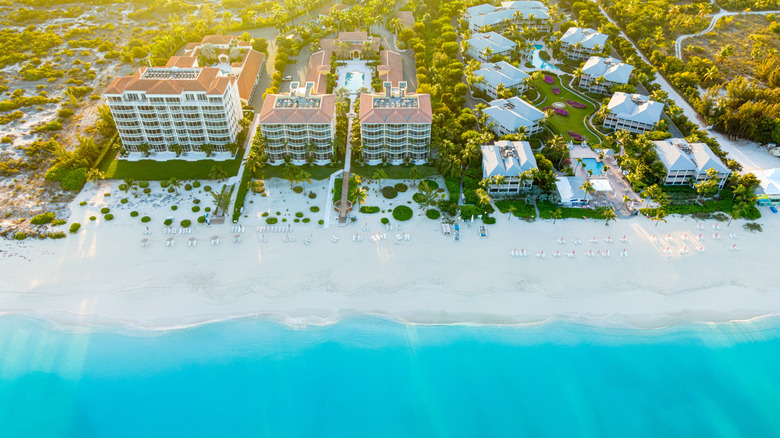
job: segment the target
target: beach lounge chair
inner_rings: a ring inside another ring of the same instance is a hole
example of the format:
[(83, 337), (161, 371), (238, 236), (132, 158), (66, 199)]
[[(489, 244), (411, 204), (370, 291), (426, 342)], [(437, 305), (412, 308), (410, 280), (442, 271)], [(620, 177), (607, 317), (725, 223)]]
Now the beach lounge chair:
[(331, 240), (333, 243), (337, 243), (339, 240), (338, 236), (332, 235)]

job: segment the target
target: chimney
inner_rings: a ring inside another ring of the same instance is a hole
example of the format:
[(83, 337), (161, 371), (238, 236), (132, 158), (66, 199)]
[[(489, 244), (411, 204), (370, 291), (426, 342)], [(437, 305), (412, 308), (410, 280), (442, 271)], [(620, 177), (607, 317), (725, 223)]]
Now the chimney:
[(399, 95), (401, 98), (405, 97), (405, 92), (407, 85), (406, 81), (400, 81), (399, 84)]
[(295, 81), (290, 83), (290, 96), (297, 96), (297, 91), (299, 87), (299, 82)]
[(311, 91), (314, 87), (314, 82), (306, 82), (305, 89), (305, 96), (306, 98), (310, 97)]
[(390, 82), (385, 82), (384, 81), (383, 86), (385, 90), (385, 97), (390, 98), (391, 96), (392, 87), (392, 83)]

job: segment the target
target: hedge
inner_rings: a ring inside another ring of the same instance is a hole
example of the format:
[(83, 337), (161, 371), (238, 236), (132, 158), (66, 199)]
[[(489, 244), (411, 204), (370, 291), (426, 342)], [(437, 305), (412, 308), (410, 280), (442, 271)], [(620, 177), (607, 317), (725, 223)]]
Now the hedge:
[(399, 221), (405, 221), (409, 220), (413, 217), (413, 213), (412, 209), (406, 206), (398, 206), (392, 211), (393, 218)]
[(278, 218), (274, 217), (269, 217), (266, 219), (266, 223), (272, 225), (277, 223), (278, 222)]
[(34, 225), (43, 225), (51, 223), (55, 216), (55, 213), (51, 212), (40, 214), (35, 216), (31, 219), (30, 223)]
[(359, 209), (361, 213), (372, 214), (378, 213), (380, 210), (380, 208), (375, 206), (363, 206)]
[[(232, 218), (234, 222), (239, 220), (240, 216), (252, 178), (252, 171), (250, 170), (250, 166), (245, 166), (242, 175), (239, 185), (236, 199), (234, 204), (234, 208)], [(209, 191), (212, 189), (208, 186), (204, 186), (204, 191)]]
[(64, 190), (79, 192), (82, 189), (86, 182), (86, 176), (87, 168), (78, 168), (67, 172), (66, 176), (61, 180), (61, 184)]
[(71, 223), (70, 230), (69, 228), (70, 233), (74, 234), (78, 232), (81, 226), (79, 223), (73, 223), (72, 225)]
[(429, 219), (434, 220), (435, 220), (439, 219), (441, 215), (439, 211), (435, 209), (429, 209), (426, 211), (426, 215)]
[(521, 200), (501, 200), (494, 202), (496, 206), (501, 213), (505, 214), (509, 212), (510, 207), (514, 206), (515, 210), (513, 213), (514, 216), (528, 219), (536, 217), (536, 213), (534, 207)]
[(191, 220), (187, 219), (180, 221), (181, 228), (182, 227), (186, 228), (190, 227), (191, 224)]
[(390, 186), (386, 186), (381, 189), (381, 191), (383, 195), (386, 199), (392, 199), (398, 196), (398, 192), (394, 187)]
[(446, 177), (445, 181), (449, 195), (449, 199), (453, 201), (457, 201), (460, 195), (460, 180), (456, 178)]

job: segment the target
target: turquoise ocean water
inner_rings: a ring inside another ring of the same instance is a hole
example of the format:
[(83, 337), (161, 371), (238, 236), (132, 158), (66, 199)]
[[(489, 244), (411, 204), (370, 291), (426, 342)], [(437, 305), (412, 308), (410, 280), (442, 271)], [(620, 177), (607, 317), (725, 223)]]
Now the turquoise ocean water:
[(0, 316), (0, 435), (4, 437), (364, 437), (510, 437), (543, 436), (594, 437), (780, 437), (780, 328), (775, 320), (754, 323), (687, 326), (657, 330), (607, 329), (560, 322), (525, 327), (408, 325), (377, 318), (353, 317), (332, 325), (294, 328), (266, 319), (241, 319), (161, 332), (112, 328), (77, 328), (16, 316)]

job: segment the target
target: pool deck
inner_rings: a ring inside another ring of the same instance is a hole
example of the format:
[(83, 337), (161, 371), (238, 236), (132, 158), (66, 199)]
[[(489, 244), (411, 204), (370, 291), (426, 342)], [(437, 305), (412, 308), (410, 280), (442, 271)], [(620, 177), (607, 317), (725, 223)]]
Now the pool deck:
[[(372, 70), (367, 66), (366, 61), (356, 60), (345, 61), (344, 65), (340, 65), (335, 69), (338, 75), (337, 88), (344, 87), (348, 89), (354, 94), (359, 89), (363, 87), (371, 90)], [(346, 80), (347, 73), (350, 73), (355, 72), (363, 73), (363, 83), (359, 86), (353, 86), (347, 87)]]

